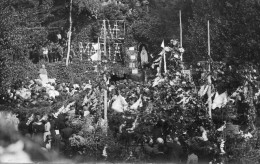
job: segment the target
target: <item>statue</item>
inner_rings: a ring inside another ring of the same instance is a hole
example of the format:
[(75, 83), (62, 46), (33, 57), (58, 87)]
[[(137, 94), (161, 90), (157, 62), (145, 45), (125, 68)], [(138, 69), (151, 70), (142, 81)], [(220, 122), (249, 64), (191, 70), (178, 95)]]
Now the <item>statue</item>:
[(43, 64), (41, 69), (40, 67), (39, 73), (40, 81), (41, 79), (42, 83), (43, 86), (47, 84), (49, 80), (48, 79), (48, 74), (44, 64)]
[(148, 63), (148, 54), (144, 46), (143, 45), (142, 50), (140, 54), (141, 60), (141, 65), (143, 66)]

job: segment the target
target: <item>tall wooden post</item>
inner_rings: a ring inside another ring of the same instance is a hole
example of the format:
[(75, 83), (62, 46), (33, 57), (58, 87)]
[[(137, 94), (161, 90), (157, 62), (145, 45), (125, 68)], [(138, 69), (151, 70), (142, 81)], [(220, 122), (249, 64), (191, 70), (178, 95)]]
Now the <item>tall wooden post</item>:
[(166, 60), (166, 53), (165, 50), (163, 55), (164, 59), (164, 69), (165, 73), (167, 73), (167, 69)]
[[(107, 95), (108, 97), (107, 93), (108, 95), (107, 90), (107, 86), (104, 90), (104, 117), (106, 129), (106, 136), (107, 134), (108, 127), (107, 112), (108, 102)], [(105, 76), (104, 80), (105, 78), (107, 81), (106, 75), (103, 75)]]
[(210, 28), (209, 21), (207, 22), (208, 40), (208, 48), (209, 64), (209, 69), (208, 84), (209, 85), (208, 92), (208, 106), (209, 110), (208, 108), (209, 117), (212, 118), (212, 110), (211, 112), (212, 108), (211, 110), (212, 106), (211, 91), (212, 88), (211, 87), (212, 84), (211, 79), (211, 63), (210, 59), (211, 61), (211, 57), (210, 50), (211, 52), (210, 45)]
[[(105, 88), (104, 93), (104, 118), (106, 125), (106, 136), (107, 134), (108, 125), (107, 116), (107, 110), (108, 104), (107, 100), (108, 102), (107, 98), (108, 94), (107, 96), (107, 88)], [(107, 38), (106, 33), (106, 22), (107, 21), (103, 20), (104, 30), (104, 55), (106, 58), (106, 36)], [(106, 76), (105, 73), (104, 75), (105, 83), (107, 78)]]
[(101, 50), (100, 47), (101, 49), (100, 44), (100, 40), (98, 36), (98, 53), (97, 51), (98, 55), (98, 61), (101, 62)]
[(106, 26), (106, 20), (103, 20), (104, 32), (104, 56), (106, 56), (106, 41), (107, 37)]
[(66, 61), (66, 66), (68, 66), (70, 53), (71, 44), (71, 40), (72, 28), (72, 0), (70, 0), (70, 12), (69, 16), (70, 14), (69, 18), (70, 26), (69, 25), (68, 39), (68, 49)]
[(207, 24), (208, 34), (208, 54), (211, 59), (211, 53), (210, 55), (211, 50), (210, 43), (210, 25), (208, 20)]
[[(179, 14), (180, 28), (180, 46), (182, 49), (182, 23), (181, 14), (181, 10), (179, 10)], [(183, 61), (183, 53), (181, 53), (181, 61)]]

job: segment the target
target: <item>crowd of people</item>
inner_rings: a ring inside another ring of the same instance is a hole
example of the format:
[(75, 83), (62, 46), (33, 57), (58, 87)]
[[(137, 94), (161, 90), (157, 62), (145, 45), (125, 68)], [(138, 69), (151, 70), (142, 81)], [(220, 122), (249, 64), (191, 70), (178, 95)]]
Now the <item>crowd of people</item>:
[[(9, 99), (19, 107), (30, 108), (34, 107), (39, 108), (43, 106), (49, 106), (50, 110), (41, 112), (19, 113), (19, 119), (18, 130), (23, 136), (28, 137), (40, 144), (43, 149), (47, 151), (55, 151), (68, 157), (71, 153), (70, 145), (70, 138), (79, 135), (77, 131), (71, 127), (70, 118), (75, 116), (81, 118), (90, 116), (95, 117), (97, 112), (99, 117), (103, 117), (103, 95), (105, 88), (108, 92), (108, 99), (109, 109), (108, 113), (115, 113), (121, 116), (117, 121), (113, 120), (109, 120), (108, 124), (114, 135), (127, 146), (136, 142), (134, 137), (131, 137), (140, 124), (146, 121), (140, 119), (139, 116), (145, 113), (155, 113), (155, 109), (156, 103), (161, 103), (163, 108), (169, 109), (171, 104), (178, 100), (177, 104), (184, 105), (193, 99), (188, 98), (192, 97), (189, 93), (192, 88), (187, 85), (188, 89), (179, 89), (178, 91), (172, 90), (174, 84), (182, 84), (184, 79), (180, 78), (170, 80), (159, 77), (153, 81), (148, 81), (147, 83), (134, 81), (130, 79), (126, 79), (118, 81), (109, 81), (109, 78), (99, 78), (94, 81), (89, 80), (88, 82), (80, 84), (61, 83), (57, 83), (55, 79), (48, 78), (44, 64), (39, 72), (39, 79), (32, 80), (26, 84), (22, 84), (20, 88), (9, 90)], [(155, 125), (152, 131), (156, 131), (151, 135), (144, 135), (141, 143), (142, 147), (148, 158), (152, 160), (168, 162), (171, 161), (179, 162), (185, 160), (186, 156), (179, 141), (177, 136), (173, 135), (179, 127), (169, 126), (165, 127), (165, 123), (157, 123), (163, 120), (162, 117), (158, 120), (153, 120)], [(95, 123), (92, 123), (94, 128), (100, 122), (99, 118)], [(132, 154), (136, 155), (137, 152), (130, 152), (130, 158)]]
[[(35, 46), (37, 45), (33, 45), (28, 51), (28, 55), (30, 60), (32, 60), (33, 63), (37, 63), (41, 60), (44, 60), (51, 63), (59, 61), (61, 61), (65, 58), (66, 58), (68, 50), (67, 41), (66, 37), (60, 35), (62, 34), (57, 34), (57, 36), (52, 41), (50, 40), (42, 44)], [(70, 63), (74, 57), (75, 58), (76, 57), (81, 59), (82, 61), (82, 52), (81, 47), (73, 43), (71, 46), (69, 59)]]
[[(189, 163), (201, 161), (204, 157), (202, 147), (207, 150), (207, 160), (210, 161), (217, 158), (218, 154), (224, 153), (222, 139), (218, 146), (210, 144), (208, 134), (210, 130), (210, 125), (205, 124), (206, 121), (190, 125), (186, 125), (189, 120), (184, 120), (184, 117), (189, 118), (185, 112), (190, 108), (196, 108), (199, 104), (201, 100), (197, 100), (198, 92), (194, 87), (193, 88), (180, 72), (176, 72), (176, 78), (158, 76), (153, 80), (149, 80), (146, 82), (140, 82), (129, 79), (114, 81), (105, 76), (99, 77), (81, 84), (59, 83), (54, 79), (50, 79), (44, 65), (43, 65), (39, 72), (39, 79), (32, 80), (18, 88), (9, 90), (9, 101), (17, 105), (18, 108), (39, 108), (46, 106), (45, 111), (39, 110), (33, 111), (26, 113), (19, 113), (19, 122), (16, 129), (24, 136), (30, 138), (41, 145), (42, 149), (46, 151), (54, 151), (67, 157), (71, 157), (71, 146), (72, 138), (84, 138), (84, 136), (76, 129), (71, 125), (71, 118), (88, 119), (93, 120), (88, 128), (91, 131), (99, 126), (106, 129), (106, 124), (118, 141), (127, 147), (135, 145), (140, 149), (130, 150), (129, 156), (126, 161), (145, 160), (141, 157), (142, 151), (147, 161), (168, 162), (185, 162)], [(104, 118), (104, 109), (103, 111), (105, 89), (107, 90), (108, 104), (108, 124)], [(199, 120), (201, 116), (206, 115), (206, 111), (202, 109), (202, 104), (197, 110), (193, 110), (190, 114), (194, 116)], [(150, 129), (142, 129), (146, 123)], [(107, 159), (107, 153), (103, 153), (104, 159)], [(204, 90), (200, 91), (205, 95)], [(196, 143), (195, 148), (192, 144)], [(188, 127), (192, 129), (185, 129)]]

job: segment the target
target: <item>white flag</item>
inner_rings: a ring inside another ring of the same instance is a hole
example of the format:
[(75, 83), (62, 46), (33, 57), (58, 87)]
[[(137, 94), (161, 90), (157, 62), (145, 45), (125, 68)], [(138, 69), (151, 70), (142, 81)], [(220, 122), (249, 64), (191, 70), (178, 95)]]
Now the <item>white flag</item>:
[(213, 99), (212, 109), (214, 109), (218, 107), (220, 108), (225, 106), (226, 105), (228, 101), (227, 100), (227, 92), (225, 92), (219, 95), (218, 93), (216, 93), (214, 101)]
[(97, 51), (95, 54), (91, 56), (91, 60), (94, 61), (98, 61), (99, 60), (99, 56)]
[(95, 44), (94, 44), (91, 46), (95, 49), (93, 50), (98, 50), (99, 48), (99, 44), (97, 43)]
[(91, 60), (94, 61), (100, 61), (101, 60), (100, 47), (100, 43), (95, 43), (97, 44), (93, 44), (92, 46), (96, 52), (95, 54), (91, 56)]
[(166, 47), (165, 46), (164, 41), (164, 39), (161, 45), (162, 48)]

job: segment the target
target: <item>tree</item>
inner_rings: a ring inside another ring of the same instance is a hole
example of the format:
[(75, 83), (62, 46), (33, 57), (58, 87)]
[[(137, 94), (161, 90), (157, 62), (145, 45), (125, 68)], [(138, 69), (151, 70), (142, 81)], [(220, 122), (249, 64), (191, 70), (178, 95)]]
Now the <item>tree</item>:
[[(4, 0), (0, 2), (1, 7), (0, 16), (0, 21), (1, 27), (0, 34), (1, 38), (0, 43), (0, 52), (1, 50), (0, 59), (1, 62), (0, 67), (0, 75), (1, 73), (0, 82), (1, 82), (0, 86), (1, 94), (6, 93), (7, 89), (18, 81), (25, 81), (26, 77), (32, 75), (34, 67), (30, 61), (28, 61), (29, 53), (30, 49), (40, 45), (46, 42), (47, 31), (41, 27), (41, 23), (46, 17), (46, 15), (40, 19), (39, 18), (40, 13), (39, 10), (39, 4), (35, 1), (26, 0), (18, 1)], [(49, 5), (45, 4), (41, 6), (48, 9)]]
[(259, 35), (257, 35), (259, 30), (257, 27), (260, 23), (259, 18), (259, 3), (256, 1), (231, 1), (233, 0), (219, 1), (214, 0), (208, 1), (205, 0), (195, 1), (193, 8), (193, 17), (189, 21), (189, 26), (188, 33), (186, 39), (189, 44), (188, 46), (189, 54), (194, 60), (196, 59), (198, 60), (205, 59), (207, 50), (207, 45), (206, 24), (207, 20), (210, 20), (210, 23), (212, 55), (213, 59), (218, 61), (222, 60), (238, 64), (249, 62), (257, 63), (258, 56), (259, 52)]

